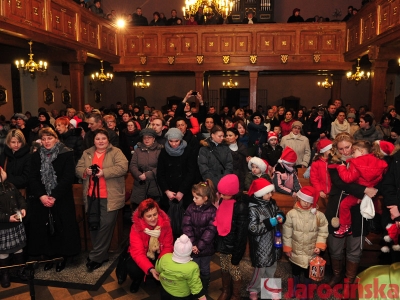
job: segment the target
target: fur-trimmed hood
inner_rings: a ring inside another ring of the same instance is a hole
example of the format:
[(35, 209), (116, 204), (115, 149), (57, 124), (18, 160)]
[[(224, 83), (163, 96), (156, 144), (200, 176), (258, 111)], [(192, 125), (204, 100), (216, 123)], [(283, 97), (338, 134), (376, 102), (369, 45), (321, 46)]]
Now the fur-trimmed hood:
[[(137, 210), (135, 210), (132, 217), (133, 225), (134, 230), (138, 232), (143, 232), (145, 228), (153, 229), (152, 227), (145, 222), (143, 218), (140, 218), (140, 217)], [(158, 211), (158, 221), (156, 226), (160, 226), (161, 230), (166, 227), (170, 227), (170, 220), (168, 216), (165, 212), (160, 209)]]

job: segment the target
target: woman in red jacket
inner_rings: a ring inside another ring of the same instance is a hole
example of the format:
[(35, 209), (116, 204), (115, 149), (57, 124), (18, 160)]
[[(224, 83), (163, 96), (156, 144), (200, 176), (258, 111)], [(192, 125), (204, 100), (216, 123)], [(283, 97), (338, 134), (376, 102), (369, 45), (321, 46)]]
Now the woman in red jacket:
[[(128, 251), (132, 259), (127, 261), (127, 265), (128, 273), (132, 280), (130, 291), (135, 294), (139, 289), (140, 283), (144, 280), (144, 275), (151, 275), (157, 280), (159, 280), (159, 275), (154, 266), (157, 258), (161, 258), (164, 254), (173, 252), (173, 239), (170, 221), (166, 213), (161, 210), (156, 202), (152, 199), (146, 199), (140, 203), (140, 204), (133, 214), (133, 223), (130, 234), (130, 245)], [(151, 237), (157, 238), (159, 243), (159, 253), (155, 253), (149, 252), (149, 242)], [(156, 254), (152, 258), (152, 254)]]

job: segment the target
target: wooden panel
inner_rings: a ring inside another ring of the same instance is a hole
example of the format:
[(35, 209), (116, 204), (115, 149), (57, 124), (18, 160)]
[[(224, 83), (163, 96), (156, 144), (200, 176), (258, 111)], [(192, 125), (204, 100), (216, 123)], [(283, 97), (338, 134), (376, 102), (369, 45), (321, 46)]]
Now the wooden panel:
[(218, 36), (211, 35), (207, 35), (205, 34), (203, 38), (203, 52), (206, 53), (219, 53), (219, 40)]
[(164, 52), (163, 50), (163, 55), (175, 55), (175, 54), (180, 52), (181, 45), (180, 44), (181, 42), (179, 37), (175, 36), (170, 36), (166, 37), (163, 37), (163, 42), (164, 48), (163, 46)]
[(360, 33), (359, 35), (360, 29), (360, 25), (358, 24), (353, 27), (348, 29), (348, 51), (354, 48), (360, 44)]
[(234, 47), (233, 43), (234, 37), (232, 36), (221, 36), (220, 39), (220, 43), (219, 41), (221, 52), (223, 53), (230, 54), (234, 52)]
[(108, 52), (113, 53), (113, 54), (116, 53), (116, 39), (115, 34), (111, 31), (109, 31), (108, 36)]
[(269, 33), (260, 32), (258, 33), (257, 34), (257, 52), (260, 54), (269, 54), (273, 53), (274, 47), (274, 36)]
[(82, 17), (81, 20), (80, 29), (81, 37), (81, 41), (88, 44), (89, 42), (89, 25), (90, 21), (85, 18)]
[(368, 40), (375, 37), (376, 35), (376, 14), (370, 14), (364, 19), (362, 19), (363, 27), (363, 41)]
[(274, 39), (274, 51), (279, 53), (286, 54), (294, 53), (295, 49), (294, 48), (295, 32), (290, 33), (288, 32), (278, 32)]
[(155, 35), (146, 35), (142, 40), (142, 52), (147, 55), (157, 55), (158, 43), (157, 41), (158, 39), (157, 35), (153, 34)]
[(42, 0), (31, 0), (30, 14), (30, 18), (32, 22), (32, 25), (45, 29), (45, 25), (44, 20), (45, 22), (44, 15), (44, 1)]
[(10, 8), (10, 13), (8, 17), (11, 19), (18, 20), (22, 19), (24, 20), (28, 20), (27, 11), (28, 13), (28, 8), (27, 6), (28, 2), (23, 0), (10, 0), (12, 1), (8, 1), (9, 6), (6, 6)]
[(399, 0), (393, 0), (393, 2), (391, 4), (391, 15), (390, 22), (391, 26), (393, 26), (399, 23), (399, 16), (400, 14), (399, 7), (400, 9)]
[(300, 41), (301, 39), (300, 48), (300, 53), (314, 53), (318, 48), (318, 33), (316, 32), (301, 32), (300, 35)]
[(391, 3), (389, 2), (385, 2), (380, 5), (380, 28), (381, 32), (387, 30), (390, 24), (390, 9)]
[(98, 36), (98, 26), (97, 24), (93, 24), (93, 22), (89, 22), (88, 24), (89, 30), (89, 42), (92, 46), (96, 46), (97, 48)]
[(197, 54), (197, 34), (188, 34), (181, 38), (181, 52), (184, 54)]
[(58, 4), (52, 3), (51, 10), (51, 31), (57, 34), (62, 34), (63, 32), (63, 23), (62, 16), (63, 14), (61, 10), (62, 8)]
[(319, 36), (319, 41), (318, 48), (321, 53), (337, 53), (338, 51), (339, 41), (337, 41), (341, 38), (338, 36), (340, 33), (336, 34), (332, 33), (333, 34), (325, 33), (323, 35)]
[(250, 54), (251, 52), (250, 44), (251, 38), (250, 34), (246, 35), (243, 35), (235, 36), (235, 52), (240, 53), (246, 53)]
[(128, 37), (126, 40), (126, 52), (128, 55), (131, 54), (137, 54), (140, 50), (140, 41), (138, 37)]

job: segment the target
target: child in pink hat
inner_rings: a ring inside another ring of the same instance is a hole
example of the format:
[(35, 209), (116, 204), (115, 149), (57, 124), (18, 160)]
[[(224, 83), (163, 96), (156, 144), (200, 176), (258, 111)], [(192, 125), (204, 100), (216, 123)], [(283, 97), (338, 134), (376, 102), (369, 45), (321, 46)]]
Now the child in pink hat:
[(247, 241), (247, 233), (249, 213), (248, 202), (245, 197), (236, 196), (239, 192), (239, 182), (238, 177), (234, 174), (228, 174), (221, 178), (217, 187), (220, 197), (219, 205), (216, 213), (216, 217), (213, 224), (217, 229), (217, 234), (215, 240), (216, 251), (220, 252), (220, 256), (222, 277), (222, 293), (218, 299), (229, 299), (231, 294), (231, 299), (240, 299), (242, 280), (241, 272), (239, 268), (239, 264), (245, 252)]

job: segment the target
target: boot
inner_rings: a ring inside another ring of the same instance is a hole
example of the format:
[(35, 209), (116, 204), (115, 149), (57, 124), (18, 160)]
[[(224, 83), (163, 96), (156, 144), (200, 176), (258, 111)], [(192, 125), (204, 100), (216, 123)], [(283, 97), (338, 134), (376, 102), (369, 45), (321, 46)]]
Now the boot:
[[(6, 288), (10, 287), (10, 283), (9, 270), (7, 269), (1, 269), (0, 272), (0, 281), (1, 287)], [(9, 257), (5, 259), (0, 259), (0, 267), (5, 267), (9, 265)]]
[(230, 273), (228, 272), (223, 272), (222, 270), (222, 292), (220, 296), (219, 296), (217, 300), (226, 300), (230, 299), (231, 293), (231, 283), (232, 279)]
[(346, 275), (345, 273), (347, 280), (348, 278), (348, 283), (354, 283), (354, 281), (358, 272), (357, 273), (358, 269), (359, 263), (352, 262), (347, 260), (346, 263)]
[(206, 296), (208, 293), (208, 288), (210, 281), (210, 276), (200, 276), (201, 281), (203, 286), (203, 291)]
[[(14, 257), (14, 264), (21, 265), (25, 265), (25, 261), (24, 254), (22, 251), (21, 253), (17, 253), (13, 255)], [(28, 277), (25, 271), (25, 267), (22, 267), (18, 269), (17, 274), (20, 279), (25, 281), (28, 280)]]
[(241, 300), (242, 281), (242, 280), (240, 279), (236, 281), (234, 280), (232, 280), (232, 295), (230, 299), (231, 300)]
[(135, 293), (138, 292), (142, 280), (134, 279), (131, 284), (130, 287), (130, 291), (131, 293)]
[(336, 231), (334, 231), (333, 235), (338, 238), (342, 238), (344, 237), (352, 234), (351, 226), (349, 225), (340, 225), (339, 229)]
[(341, 260), (331, 259), (331, 266), (333, 271), (333, 275), (332, 277), (328, 283), (328, 285), (332, 288), (337, 284), (341, 282), (343, 278), (342, 277), (342, 262)]

